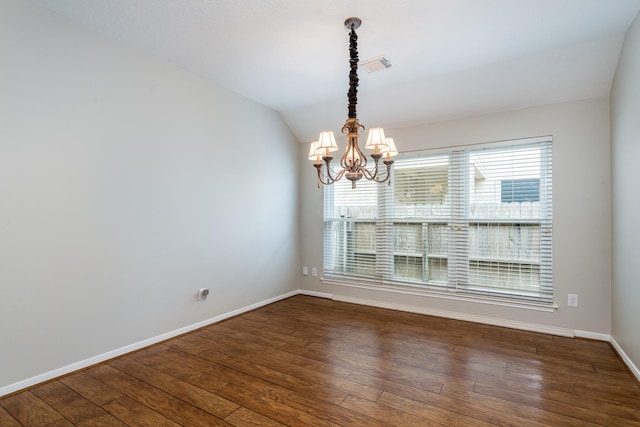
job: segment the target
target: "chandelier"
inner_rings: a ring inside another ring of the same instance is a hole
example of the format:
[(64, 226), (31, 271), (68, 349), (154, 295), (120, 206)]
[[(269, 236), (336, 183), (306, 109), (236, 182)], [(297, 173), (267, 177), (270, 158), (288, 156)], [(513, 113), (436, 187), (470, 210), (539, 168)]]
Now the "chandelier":
[[(352, 182), (352, 188), (356, 188), (356, 182), (363, 178), (380, 183), (390, 182), (391, 166), (393, 162), (392, 158), (398, 154), (393, 138), (386, 138), (382, 128), (370, 128), (365, 148), (374, 151), (370, 155), (373, 160), (373, 168), (367, 168), (367, 158), (360, 149), (358, 145), (359, 133), (364, 132), (365, 127), (360, 124), (356, 114), (358, 78), (357, 72), (358, 64), (357, 37), (355, 30), (360, 27), (361, 21), (358, 17), (347, 18), (344, 24), (349, 31), (349, 45), (350, 63), (348, 99), (348, 117), (341, 133), (346, 134), (348, 143), (347, 148), (340, 160), (340, 170), (332, 170), (331, 163), (333, 157), (331, 153), (338, 150), (333, 131), (325, 131), (321, 132), (318, 140), (310, 143), (309, 160), (313, 160), (318, 176), (318, 189), (320, 184), (329, 185), (345, 177)], [(380, 159), (386, 168), (380, 167)]]

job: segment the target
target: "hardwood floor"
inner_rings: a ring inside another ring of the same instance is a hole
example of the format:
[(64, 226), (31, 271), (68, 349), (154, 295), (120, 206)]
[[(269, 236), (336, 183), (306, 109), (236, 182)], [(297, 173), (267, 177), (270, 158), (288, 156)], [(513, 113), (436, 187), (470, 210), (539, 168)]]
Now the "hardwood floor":
[(296, 296), (87, 369), (0, 400), (0, 426), (214, 426), (367, 426), (593, 426), (640, 426), (640, 387), (607, 343), (566, 338), (336, 302), (313, 297)]

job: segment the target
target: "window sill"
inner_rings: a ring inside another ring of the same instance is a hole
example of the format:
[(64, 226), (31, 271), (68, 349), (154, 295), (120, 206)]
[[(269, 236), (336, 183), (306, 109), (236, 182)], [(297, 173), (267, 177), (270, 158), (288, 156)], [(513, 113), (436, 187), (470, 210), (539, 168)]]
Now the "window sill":
[(368, 282), (365, 280), (351, 280), (344, 278), (322, 277), (321, 280), (324, 284), (371, 290), (392, 293), (450, 300), (492, 305), (506, 307), (538, 311), (547, 312), (554, 312), (559, 307), (555, 304), (551, 304), (520, 300), (509, 298), (503, 298), (487, 296), (473, 295), (451, 291), (439, 291), (431, 289), (420, 289), (408, 286), (404, 286), (385, 284), (380, 284), (374, 281)]

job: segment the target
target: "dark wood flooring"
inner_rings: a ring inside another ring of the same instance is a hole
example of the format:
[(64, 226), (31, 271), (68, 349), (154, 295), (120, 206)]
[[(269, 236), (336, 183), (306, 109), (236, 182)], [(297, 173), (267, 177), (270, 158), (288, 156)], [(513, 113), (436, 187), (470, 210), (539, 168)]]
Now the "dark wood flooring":
[(313, 297), (296, 296), (47, 383), (0, 400), (0, 426), (234, 426), (539, 426), (640, 426), (640, 387), (607, 343), (540, 334), (336, 302)]

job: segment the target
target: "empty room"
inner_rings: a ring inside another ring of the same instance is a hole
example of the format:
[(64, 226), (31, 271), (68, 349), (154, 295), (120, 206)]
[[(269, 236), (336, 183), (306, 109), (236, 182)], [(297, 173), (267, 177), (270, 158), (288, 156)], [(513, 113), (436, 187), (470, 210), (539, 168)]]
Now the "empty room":
[(634, 267), (640, 259), (640, 198), (637, 187), (640, 150), (640, 0), (269, 0), (0, 0), (0, 426), (429, 426), (640, 426), (640, 280)]

